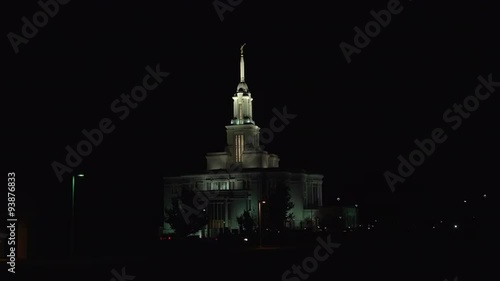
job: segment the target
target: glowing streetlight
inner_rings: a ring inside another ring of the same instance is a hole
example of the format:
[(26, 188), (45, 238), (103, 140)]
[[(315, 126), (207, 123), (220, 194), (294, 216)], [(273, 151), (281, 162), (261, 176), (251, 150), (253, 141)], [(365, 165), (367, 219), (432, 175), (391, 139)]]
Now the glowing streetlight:
[[(72, 211), (71, 230), (71, 240), (70, 251), (70, 255), (72, 258), (74, 251), (74, 230), (75, 226), (74, 213), (75, 192), (75, 177), (73, 174), (72, 179)], [(76, 178), (77, 177), (79, 177), (83, 178), (84, 176), (84, 174), (77, 174)]]
[(266, 201), (264, 200), (260, 201), (258, 201), (258, 205), (259, 221), (259, 247), (262, 247), (262, 209), (261, 205), (264, 204), (266, 204)]

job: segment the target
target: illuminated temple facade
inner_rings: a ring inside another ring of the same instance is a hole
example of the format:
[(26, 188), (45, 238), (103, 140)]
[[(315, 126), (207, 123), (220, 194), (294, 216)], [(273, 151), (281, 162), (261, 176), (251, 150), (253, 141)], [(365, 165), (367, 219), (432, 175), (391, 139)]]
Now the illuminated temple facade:
[[(279, 157), (262, 149), (259, 141), (260, 129), (253, 120), (252, 107), (253, 98), (245, 81), (245, 67), (242, 45), (240, 59), (240, 80), (233, 98), (233, 114), (230, 124), (226, 126), (227, 143), (223, 152), (208, 153), (206, 156), (207, 170), (203, 173), (164, 178), (164, 209), (172, 209), (172, 203), (180, 194), (182, 189), (188, 189), (204, 194), (204, 198), (209, 198), (209, 203), (199, 211), (207, 212), (209, 223), (198, 235), (213, 237), (218, 235), (222, 231), (238, 232), (239, 228), (237, 217), (242, 215), (245, 210), (249, 211), (258, 226), (259, 201), (268, 200), (270, 195), (275, 191), (278, 186), (288, 186), (294, 207), (291, 211), (295, 218), (285, 223), (290, 228), (315, 227), (318, 223), (319, 210), (322, 205), (322, 189), (323, 175), (288, 171), (279, 168)], [(163, 234), (175, 232), (168, 223), (164, 223)], [(267, 215), (263, 211), (262, 216)]]

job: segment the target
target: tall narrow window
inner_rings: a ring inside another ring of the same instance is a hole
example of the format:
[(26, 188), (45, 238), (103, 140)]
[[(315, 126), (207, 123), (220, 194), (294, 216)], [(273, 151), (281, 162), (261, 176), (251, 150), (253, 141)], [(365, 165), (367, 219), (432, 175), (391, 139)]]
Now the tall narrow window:
[(243, 119), (243, 112), (242, 103), (239, 103), (239, 118), (241, 122)]
[(244, 149), (244, 136), (241, 134), (239, 134), (235, 136), (235, 162), (237, 162), (241, 163), (242, 161), (242, 156)]
[(221, 188), (219, 189), (224, 190), (229, 190), (228, 182), (226, 181), (222, 182), (221, 183)]

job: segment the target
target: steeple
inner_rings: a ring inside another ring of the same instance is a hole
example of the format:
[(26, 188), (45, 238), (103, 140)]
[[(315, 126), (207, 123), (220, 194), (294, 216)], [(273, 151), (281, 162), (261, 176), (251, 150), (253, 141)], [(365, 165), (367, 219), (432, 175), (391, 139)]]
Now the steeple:
[(245, 82), (244, 61), (244, 49), (243, 49), (246, 44), (245, 42), (240, 48), (240, 52), (241, 56), (240, 61), (240, 82)]
[(226, 146), (224, 152), (212, 153), (207, 154), (207, 170), (228, 169), (234, 164), (236, 164), (243, 168), (275, 168), (279, 167), (279, 157), (274, 154), (270, 154), (260, 146), (260, 129), (253, 120), (252, 113), (252, 103), (253, 99), (246, 83), (244, 59), (244, 55), (243, 50), (246, 44), (240, 45), (240, 80), (236, 92), (232, 97), (233, 101), (233, 115), (230, 124), (226, 126)]
[(233, 98), (233, 118), (231, 121), (231, 125), (236, 125), (251, 124), (256, 125), (252, 118), (252, 98), (247, 85), (245, 81), (245, 73), (244, 56), (243, 49), (246, 43), (240, 47), (240, 82), (238, 83), (237, 90)]
[(248, 93), (249, 90), (247, 85), (245, 81), (245, 74), (244, 55), (244, 50), (243, 50), (246, 44), (245, 42), (240, 48), (240, 81), (237, 87), (237, 92), (238, 92)]

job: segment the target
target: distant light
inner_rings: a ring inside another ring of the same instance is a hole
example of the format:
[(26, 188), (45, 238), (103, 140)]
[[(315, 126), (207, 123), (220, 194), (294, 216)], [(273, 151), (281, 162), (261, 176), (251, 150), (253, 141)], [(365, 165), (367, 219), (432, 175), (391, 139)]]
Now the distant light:
[(340, 201), (340, 197), (337, 197), (337, 201)]
[(375, 223), (377, 223), (377, 220), (375, 220)]
[(369, 227), (366, 229), (370, 230), (372, 228)]
[(358, 206), (358, 204), (355, 204), (356, 209)]
[(248, 241), (248, 238), (246, 238), (242, 239), (246, 242)]
[(485, 194), (483, 194), (483, 198), (486, 198), (488, 196)]
[(168, 236), (168, 240), (171, 240), (171, 236)]
[(203, 209), (203, 211), (206, 211), (206, 209)]
[(262, 204), (266, 204), (266, 203), (265, 199), (263, 202), (262, 200)]
[(462, 202), (467, 203), (467, 201), (465, 200)]
[(337, 217), (340, 219), (342, 219), (342, 216)]
[(84, 177), (84, 174), (79, 174), (76, 176), (80, 177)]
[(459, 227), (458, 226), (456, 223), (454, 226), (455, 229)]
[(437, 227), (434, 226), (431, 228), (435, 229)]
[(443, 222), (444, 221), (440, 221), (441, 225)]

